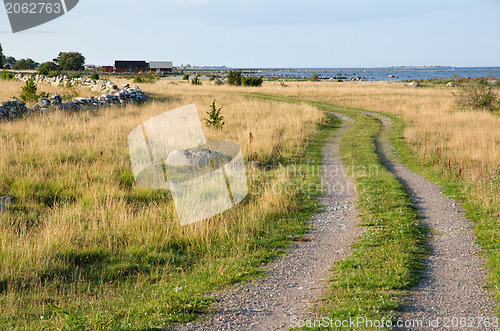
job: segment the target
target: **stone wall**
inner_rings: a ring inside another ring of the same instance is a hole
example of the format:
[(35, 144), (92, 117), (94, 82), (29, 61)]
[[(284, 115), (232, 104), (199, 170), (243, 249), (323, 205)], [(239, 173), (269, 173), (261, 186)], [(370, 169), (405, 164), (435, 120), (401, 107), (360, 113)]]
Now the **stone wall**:
[[(147, 94), (140, 90), (139, 86), (130, 87), (129, 84), (124, 84), (121, 89), (115, 84), (111, 82), (102, 80), (95, 80), (83, 78), (78, 78), (72, 79), (67, 76), (61, 76), (50, 78), (43, 75), (34, 75), (33, 78), (37, 83), (45, 83), (60, 86), (80, 86), (89, 88), (94, 91), (103, 93), (98, 97), (87, 97), (89, 98), (78, 97), (71, 101), (63, 101), (61, 96), (58, 94), (53, 95), (49, 98), (41, 98), (35, 106), (31, 107), (27, 107), (25, 103), (16, 99), (0, 103), (0, 120), (10, 120), (35, 113), (46, 113), (53, 109), (58, 109), (72, 111), (76, 111), (86, 109), (98, 109), (104, 107), (123, 106), (129, 104), (141, 103), (149, 100)], [(14, 77), (21, 81), (26, 81), (32, 76), (19, 74)]]

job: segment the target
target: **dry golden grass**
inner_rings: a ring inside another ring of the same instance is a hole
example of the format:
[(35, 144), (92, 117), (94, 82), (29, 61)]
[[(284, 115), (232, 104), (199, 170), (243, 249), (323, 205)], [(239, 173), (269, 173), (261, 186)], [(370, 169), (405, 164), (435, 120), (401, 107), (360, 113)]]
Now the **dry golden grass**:
[[(103, 305), (110, 304), (106, 298), (123, 302), (125, 310), (127, 305), (119, 292), (115, 295), (106, 291), (104, 278), (116, 279), (113, 273), (133, 266), (120, 264), (101, 272), (72, 267), (78, 256), (133, 256), (177, 243), (190, 242), (194, 250), (202, 246), (207, 250), (216, 243), (229, 242), (244, 256), (250, 240), (255, 232), (266, 226), (266, 215), (285, 213), (292, 207), (293, 199), (271, 190), (271, 184), (282, 184), (291, 180), (285, 174), (265, 175), (261, 193), (253, 196), (244, 204), (212, 219), (183, 228), (178, 225), (168, 191), (143, 189), (134, 184), (128, 152), (128, 135), (132, 129), (151, 117), (183, 105), (195, 103), (202, 119), (214, 98), (221, 109), (227, 123), (222, 131), (205, 130), (208, 139), (234, 141), (240, 144), (246, 157), (265, 163), (281, 162), (290, 156), (298, 157), (305, 153), (305, 141), (317, 132), (317, 124), (323, 121), (324, 115), (315, 108), (305, 104), (293, 105), (253, 100), (234, 93), (232, 88), (181, 84), (176, 85), (162, 81), (155, 84), (140, 85), (144, 90), (155, 97), (156, 101), (142, 106), (131, 106), (70, 114), (58, 111), (0, 124), (0, 196), (9, 195), (15, 197), (15, 202), (6, 213), (0, 213), (0, 294), (0, 304), (4, 312), (0, 317), (0, 322), (9, 321), (13, 318), (37, 319), (47, 307), (43, 298), (50, 297), (63, 307), (78, 307), (86, 311), (86, 316), (101, 313)], [(98, 278), (91, 284), (101, 286), (97, 292), (103, 297), (98, 306), (82, 300), (81, 290), (76, 283), (69, 292), (46, 286), (43, 279), (51, 284), (67, 277), (78, 279), (86, 274)], [(0, 82), (4, 96), (19, 92), (21, 82)], [(166, 287), (176, 279), (162, 274), (157, 276)], [(44, 86), (44, 91), (56, 91)], [(138, 278), (137, 282), (145, 281), (143, 276)], [(249, 139), (250, 131), (253, 137), (251, 145)], [(1, 287), (9, 283), (8, 290)]]
[(403, 83), (379, 82), (303, 82), (295, 83), (291, 81), (285, 89), (277, 83), (267, 83), (262, 92), (316, 101), (328, 102), (336, 105), (360, 108), (390, 113), (398, 116), (405, 120), (408, 125), (405, 134), (406, 139), (415, 147), (420, 157), (429, 158), (438, 155), (445, 160), (449, 159), (451, 164), (461, 168), (463, 177), (471, 179), (477, 179), (487, 174), (500, 165), (500, 116), (486, 112), (470, 111), (458, 111), (455, 105), (455, 97), (453, 93), (457, 89), (439, 86), (415, 88), (407, 86)]

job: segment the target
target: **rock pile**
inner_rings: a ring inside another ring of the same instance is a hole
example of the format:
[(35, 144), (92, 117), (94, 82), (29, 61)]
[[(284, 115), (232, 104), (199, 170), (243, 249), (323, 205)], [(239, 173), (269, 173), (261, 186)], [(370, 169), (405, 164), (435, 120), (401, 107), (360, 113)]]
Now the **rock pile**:
[[(72, 111), (76, 111), (86, 109), (98, 109), (104, 107), (123, 106), (129, 104), (141, 103), (150, 99), (138, 86), (131, 87), (127, 84), (122, 85), (122, 89), (119, 89), (117, 85), (111, 82), (103, 81), (94, 81), (81, 78), (66, 80), (65, 76), (61, 76), (63, 82), (75, 85), (87, 83), (87, 81), (96, 82), (104, 82), (101, 89), (101, 83), (97, 85), (92, 85), (92, 88), (98, 88), (104, 93), (99, 97), (89, 97), (87, 98), (79, 97), (71, 101), (63, 102), (62, 97), (58, 94), (53, 95), (49, 98), (41, 98), (34, 107), (27, 107), (25, 103), (15, 99), (6, 102), (0, 103), (0, 120), (11, 120), (25, 115), (29, 115), (35, 112), (46, 113), (53, 109)], [(37, 82), (47, 82), (45, 76), (35, 75), (34, 78)], [(24, 81), (28, 80), (30, 76), (25, 76), (18, 74), (15, 78)], [(53, 82), (54, 78), (50, 78), (48, 82)], [(60, 81), (57, 76), (55, 82)], [(75, 81), (84, 83), (74, 83)]]
[(47, 77), (49, 76), (34, 74), (36, 75), (29, 75), (17, 74), (14, 79), (21, 81), (26, 82), (31, 76), (36, 83), (43, 83), (52, 85), (57, 86), (63, 86), (68, 87), (75, 86), (79, 86), (88, 88), (95, 92), (99, 92), (105, 94), (109, 94), (119, 90), (118, 86), (112, 82), (105, 80), (95, 80), (88, 78), (72, 78), (67, 75), (63, 75), (55, 77)]
[(23, 115), (27, 113), (30, 113), (30, 108), (26, 106), (24, 102), (20, 101), (17, 99), (13, 99), (10, 101), (8, 101), (0, 103), (0, 119), (9, 120), (14, 119)]

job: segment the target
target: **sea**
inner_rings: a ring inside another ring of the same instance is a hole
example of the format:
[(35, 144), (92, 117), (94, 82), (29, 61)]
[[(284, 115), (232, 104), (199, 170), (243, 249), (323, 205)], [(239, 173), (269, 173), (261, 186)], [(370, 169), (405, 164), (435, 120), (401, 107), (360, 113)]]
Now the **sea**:
[(241, 69), (243, 74), (251, 76), (263, 76), (267, 78), (286, 79), (308, 79), (317, 74), (320, 79), (337, 79), (348, 80), (371, 81), (394, 81), (417, 80), (443, 79), (458, 78), (482, 78), (495, 79), (500, 77), (500, 67), (385, 67), (381, 68), (301, 68), (279, 69)]

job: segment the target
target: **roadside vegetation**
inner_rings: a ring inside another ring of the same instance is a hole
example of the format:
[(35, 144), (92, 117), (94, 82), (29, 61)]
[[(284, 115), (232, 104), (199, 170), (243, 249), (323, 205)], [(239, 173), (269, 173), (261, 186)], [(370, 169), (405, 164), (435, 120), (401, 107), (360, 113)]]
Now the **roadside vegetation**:
[[(443, 185), (446, 194), (461, 201), (468, 218), (475, 222), (475, 230), (478, 242), (485, 255), (488, 273), (488, 287), (500, 302), (500, 136), (500, 117), (497, 112), (473, 107), (459, 108), (459, 99), (460, 87), (447, 87), (438, 85), (416, 88), (407, 87), (402, 83), (326, 83), (313, 87), (308, 83), (302, 82), (285, 89), (279, 88), (278, 84), (270, 84), (265, 87), (266, 92), (294, 98), (324, 102), (345, 107), (353, 107), (381, 112), (392, 117), (396, 122), (392, 136), (392, 143), (398, 150), (403, 161), (413, 169), (434, 182)], [(498, 93), (496, 83), (487, 85)], [(468, 81), (465, 85), (474, 86), (479, 83)]]

